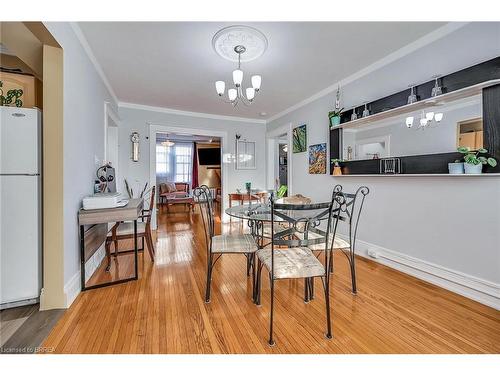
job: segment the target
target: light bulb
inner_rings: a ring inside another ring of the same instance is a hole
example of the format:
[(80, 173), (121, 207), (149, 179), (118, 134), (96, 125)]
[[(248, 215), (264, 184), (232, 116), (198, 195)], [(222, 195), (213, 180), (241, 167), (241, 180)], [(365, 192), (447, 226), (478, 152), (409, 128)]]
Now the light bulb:
[(442, 119), (443, 117), (443, 113), (436, 113), (435, 116), (435, 121), (439, 123)]
[(238, 69), (233, 71), (233, 81), (234, 83), (238, 88), (241, 84), (243, 79), (243, 72), (240, 70)]
[(434, 117), (434, 112), (428, 112), (428, 114), (427, 112), (425, 116), (427, 120), (428, 121), (432, 121), (432, 120)]
[(236, 99), (237, 95), (237, 90), (235, 89), (229, 89), (228, 92), (228, 96), (230, 101), (234, 101)]
[(216, 90), (218, 95), (221, 96), (224, 94), (225, 88), (225, 82), (223, 81), (217, 81), (215, 82)]
[(249, 101), (252, 101), (255, 95), (255, 89), (252, 87), (246, 89), (246, 96)]
[(409, 128), (411, 128), (413, 124), (414, 118), (413, 116), (410, 116), (406, 118), (406, 126)]
[(425, 127), (427, 124), (427, 119), (425, 118), (421, 118), (420, 121), (420, 126)]
[(261, 76), (259, 75), (255, 75), (251, 77), (251, 80), (252, 86), (255, 90), (257, 93), (260, 89), (261, 85)]

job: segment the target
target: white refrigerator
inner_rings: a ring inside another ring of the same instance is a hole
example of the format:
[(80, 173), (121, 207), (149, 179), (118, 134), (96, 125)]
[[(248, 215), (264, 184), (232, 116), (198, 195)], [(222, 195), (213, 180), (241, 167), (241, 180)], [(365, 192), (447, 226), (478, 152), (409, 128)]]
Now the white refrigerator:
[(37, 109), (6, 107), (0, 107), (1, 116), (0, 121), (0, 309), (35, 303), (39, 300), (42, 283), (42, 232), (41, 159), (41, 112)]

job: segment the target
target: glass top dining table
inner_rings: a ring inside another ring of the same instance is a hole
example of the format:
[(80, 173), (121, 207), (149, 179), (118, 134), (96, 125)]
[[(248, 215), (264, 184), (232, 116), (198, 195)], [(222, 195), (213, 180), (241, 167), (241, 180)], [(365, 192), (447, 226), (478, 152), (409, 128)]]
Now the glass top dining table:
[[(231, 207), (226, 209), (225, 213), (230, 216), (240, 219), (258, 221), (267, 222), (271, 222), (271, 209), (269, 203), (253, 203), (249, 204), (244, 204)], [(319, 208), (305, 211), (303, 210), (298, 210), (282, 211), (284, 214), (293, 219), (297, 219), (304, 220), (308, 218), (316, 217), (323, 212), (326, 214), (319, 218), (319, 220), (324, 220), (329, 218), (325, 208)], [(275, 221), (285, 221), (284, 219), (276, 215), (274, 217)]]

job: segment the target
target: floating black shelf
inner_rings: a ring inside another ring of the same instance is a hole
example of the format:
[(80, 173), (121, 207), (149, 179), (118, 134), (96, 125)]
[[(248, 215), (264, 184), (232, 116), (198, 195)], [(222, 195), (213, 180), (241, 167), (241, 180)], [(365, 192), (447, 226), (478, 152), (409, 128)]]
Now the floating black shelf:
[[(484, 147), (500, 162), (500, 84), (482, 88)], [(445, 94), (489, 81), (500, 79), (500, 57), (493, 59), (447, 75), (440, 78)], [(398, 157), (401, 161), (401, 174), (444, 174), (448, 172), (448, 163), (460, 158), (461, 154), (453, 152), (446, 153)], [(397, 108), (407, 106), (407, 100), (410, 90), (408, 89), (367, 104), (372, 115)], [(380, 160), (360, 160), (356, 161), (341, 162), (343, 174), (363, 175), (374, 174), (380, 174)], [(342, 125), (341, 127), (330, 130), (330, 159), (340, 159), (342, 152)], [(429, 99), (435, 81), (430, 81), (423, 84), (415, 86), (419, 100)], [(349, 125), (352, 109), (343, 113), (341, 117), (341, 124)], [(482, 170), (486, 173), (500, 173), (500, 163), (494, 168), (487, 166)], [(362, 111), (364, 105), (355, 108), (359, 116)], [(330, 162), (330, 173), (333, 173), (333, 164)], [(383, 116), (373, 116), (375, 121)]]

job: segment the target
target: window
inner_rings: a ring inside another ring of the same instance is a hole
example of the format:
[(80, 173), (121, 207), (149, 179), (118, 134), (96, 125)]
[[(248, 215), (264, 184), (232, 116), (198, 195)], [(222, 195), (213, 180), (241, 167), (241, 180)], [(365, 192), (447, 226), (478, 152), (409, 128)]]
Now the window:
[(156, 149), (156, 171), (158, 182), (164, 182), (168, 181), (175, 182), (182, 182), (191, 183), (192, 173), (193, 143), (182, 143), (176, 142), (175, 145), (169, 147), (157, 142)]
[(164, 146), (160, 144), (156, 144), (156, 173), (161, 175), (165, 175), (169, 173), (170, 169), (169, 167), (170, 167), (168, 160), (169, 156), (169, 147)]
[(175, 153), (175, 182), (183, 182), (190, 183), (191, 181), (192, 152), (192, 145), (174, 145)]

